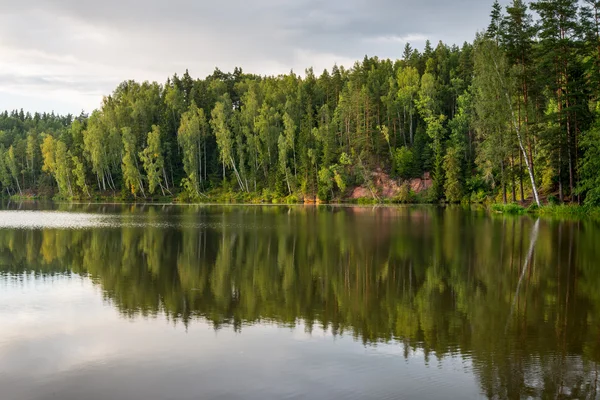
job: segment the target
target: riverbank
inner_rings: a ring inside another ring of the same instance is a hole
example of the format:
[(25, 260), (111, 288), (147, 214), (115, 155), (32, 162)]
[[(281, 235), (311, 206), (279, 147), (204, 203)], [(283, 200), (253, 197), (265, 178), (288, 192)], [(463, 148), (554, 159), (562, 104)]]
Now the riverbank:
[[(428, 201), (425, 196), (414, 196), (407, 200), (396, 198), (377, 198), (371, 197), (349, 198), (338, 198), (326, 202), (314, 197), (305, 197), (296, 195), (280, 196), (270, 192), (256, 193), (228, 192), (216, 190), (195, 199), (191, 199), (181, 195), (177, 196), (157, 196), (145, 198), (131, 198), (114, 195), (98, 195), (82, 198), (63, 198), (37, 195), (2, 197), (12, 201), (57, 201), (62, 202), (121, 203), (126, 204), (130, 203), (185, 204), (258, 204), (323, 205), (441, 205), (449, 205), (445, 203), (436, 203)], [(491, 213), (510, 215), (532, 215), (548, 217), (574, 218), (578, 219), (587, 218), (600, 220), (600, 208), (574, 204), (554, 205), (544, 205), (540, 208), (534, 204), (527, 207), (516, 203), (500, 204), (493, 204), (477, 202), (470, 202), (461, 204), (467, 206), (479, 206), (487, 208)]]
[(501, 214), (518, 215), (524, 215), (528, 214), (533, 215), (549, 217), (576, 218), (583, 218), (600, 219), (600, 207), (593, 207), (582, 205), (573, 204), (553, 205), (546, 205), (539, 207), (537, 205), (533, 205), (526, 207), (513, 203), (508, 204), (494, 204), (490, 206), (490, 211)]
[(371, 195), (363, 197), (352, 196), (344, 197), (336, 197), (329, 199), (322, 199), (313, 195), (307, 196), (300, 194), (293, 194), (285, 196), (266, 190), (259, 192), (245, 192), (214, 189), (199, 195), (191, 196), (185, 192), (180, 192), (170, 196), (162, 196), (158, 195), (143, 197), (135, 197), (127, 194), (108, 192), (94, 193), (90, 196), (84, 196), (64, 197), (47, 193), (41, 194), (30, 192), (22, 195), (4, 196), (0, 195), (0, 198), (16, 201), (36, 201), (89, 202), (134, 203), (172, 203), (195, 204), (305, 204), (309, 205), (322, 204), (433, 204), (425, 195), (411, 192), (407, 195), (393, 196), (395, 197)]

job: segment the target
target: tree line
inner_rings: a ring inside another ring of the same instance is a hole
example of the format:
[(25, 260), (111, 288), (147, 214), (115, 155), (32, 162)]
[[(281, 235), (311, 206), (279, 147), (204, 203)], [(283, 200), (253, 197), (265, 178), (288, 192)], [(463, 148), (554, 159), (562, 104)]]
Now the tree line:
[[(346, 198), (356, 186), (365, 186), (376, 198), (378, 189), (372, 174), (378, 170), (403, 183), (430, 173), (433, 183), (417, 200), (455, 202), (492, 200), (505, 202), (527, 200), (600, 204), (600, 0), (541, 0), (528, 3), (514, 0), (504, 8), (497, 2), (492, 7), (490, 26), (471, 43), (450, 46), (441, 42), (434, 48), (428, 40), (422, 52), (407, 44), (399, 60), (366, 57), (351, 68), (334, 66), (318, 75), (310, 68), (302, 76), (293, 72), (277, 76), (252, 75), (237, 68), (230, 74), (218, 70), (204, 79), (194, 79), (187, 73), (172, 76), (166, 83), (125, 81), (91, 115), (63, 116), (16, 111), (0, 113), (0, 188), (5, 195), (56, 194), (68, 199), (118, 195), (129, 199), (171, 195), (195, 202), (214, 192), (294, 200), (318, 198), (327, 201)], [(416, 200), (410, 192), (396, 200)]]

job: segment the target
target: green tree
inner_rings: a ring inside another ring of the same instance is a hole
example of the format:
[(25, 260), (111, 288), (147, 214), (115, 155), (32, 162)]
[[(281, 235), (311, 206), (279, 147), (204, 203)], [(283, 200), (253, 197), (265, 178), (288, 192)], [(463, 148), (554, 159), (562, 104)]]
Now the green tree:
[(137, 160), (136, 142), (135, 144), (136, 139), (130, 128), (127, 127), (122, 129), (123, 152), (122, 163), (122, 171), (125, 188), (129, 190), (131, 194), (137, 197), (137, 194), (141, 191), (142, 195), (146, 197)]
[(19, 178), (20, 170), (13, 146), (10, 146), (6, 154), (5, 162), (11, 175), (15, 182), (20, 195), (22, 195), (21, 187), (19, 183)]
[(453, 147), (449, 147), (444, 158), (445, 182), (444, 184), (446, 201), (453, 203), (460, 202), (463, 196), (463, 189), (460, 156), (460, 149)]
[(334, 175), (331, 170), (331, 168), (323, 167), (319, 170), (318, 175), (319, 180), (318, 195), (319, 199), (323, 201), (329, 201), (333, 196), (334, 179)]
[(116, 151), (118, 148), (120, 155), (120, 150), (123, 145), (117, 127), (113, 127), (107, 126), (103, 113), (97, 110), (90, 117), (87, 128), (83, 133), (83, 140), (87, 159), (91, 162), (92, 172), (96, 175), (99, 190), (116, 189), (111, 170), (111, 164), (115, 164), (118, 158)]
[(576, 94), (578, 90), (574, 76), (571, 72), (578, 62), (577, 52), (580, 27), (578, 19), (578, 0), (540, 0), (531, 3), (531, 8), (537, 12), (540, 18), (538, 29), (540, 56), (538, 62), (538, 68), (545, 72), (540, 77), (546, 87), (552, 94), (557, 106), (556, 112), (547, 116), (557, 124), (559, 134), (550, 139), (549, 147), (556, 149), (555, 161), (558, 171), (559, 193), (562, 201), (564, 196), (563, 183), (565, 172), (568, 177), (569, 187), (569, 195), (572, 195), (576, 185), (575, 176), (575, 164), (577, 156), (578, 137), (576, 126)]
[(215, 136), (219, 152), (219, 159), (222, 163), (223, 181), (226, 177), (226, 167), (230, 167), (234, 170), (235, 176), (241, 190), (244, 191), (245, 189), (241, 176), (238, 172), (234, 158), (234, 139), (233, 134), (229, 125), (229, 121), (232, 107), (230, 99), (226, 96), (223, 101), (218, 101), (211, 114), (211, 119), (210, 123)]
[(394, 159), (394, 166), (395, 172), (400, 178), (404, 179), (408, 179), (412, 178), (415, 174), (415, 159), (412, 150), (404, 146), (395, 150)]
[(406, 67), (399, 70), (397, 74), (398, 90), (398, 97), (402, 105), (404, 118), (403, 119), (403, 125), (406, 125), (407, 117), (408, 112), (408, 120), (410, 144), (412, 145), (414, 141), (414, 119), (415, 101), (420, 85), (420, 77), (417, 69), (413, 67)]
[(41, 147), (42, 156), (43, 158), (43, 165), (42, 170), (50, 174), (50, 175), (54, 175), (56, 170), (56, 140), (50, 135), (46, 135), (43, 140)]
[(71, 158), (69, 155), (66, 144), (61, 139), (56, 142), (56, 153), (55, 158), (56, 162), (55, 167), (55, 177), (59, 190), (62, 195), (68, 195), (73, 198), (73, 192), (71, 182), (71, 177), (73, 169), (71, 162)]
[(206, 176), (206, 165), (207, 161), (206, 148), (206, 141), (208, 126), (203, 109), (197, 107), (194, 101), (182, 116), (181, 123), (178, 132), (178, 142), (183, 154), (183, 164), (186, 174), (194, 189), (195, 195), (199, 195), (201, 185)]
[(164, 197), (165, 194), (165, 188), (162, 184), (162, 179), (161, 175), (164, 175), (166, 181), (166, 174), (164, 174), (164, 161), (161, 140), (160, 126), (153, 125), (151, 132), (148, 133), (147, 140), (147, 145), (139, 155), (144, 167), (148, 181), (148, 192), (153, 195), (158, 186), (161, 190)]
[[(506, 203), (506, 185), (505, 162), (507, 155), (507, 148), (510, 144), (512, 139), (516, 139), (519, 148), (525, 160), (535, 201), (540, 206), (540, 200), (537, 189), (533, 168), (528, 158), (522, 133), (514, 108), (511, 90), (512, 85), (506, 58), (504, 54), (495, 42), (480, 37), (476, 43), (475, 60), (475, 78), (474, 82), (476, 97), (477, 122), (483, 141), (487, 143), (487, 150), (496, 156), (502, 168), (503, 196)], [(515, 137), (508, 136), (506, 132), (512, 130)]]
[(11, 177), (9, 169), (6, 162), (7, 160), (6, 154), (7, 152), (1, 144), (0, 146), (0, 183), (6, 190), (9, 196), (11, 195), (10, 191), (11, 183)]
[(30, 131), (27, 136), (26, 155), (26, 162), (28, 173), (31, 178), (31, 182), (34, 187), (36, 180), (36, 168), (39, 148), (37, 134), (35, 131)]
[(71, 160), (73, 168), (73, 176), (75, 184), (89, 197), (91, 198), (91, 195), (89, 191), (88, 186), (86, 182), (86, 173), (85, 166), (83, 162), (79, 157), (75, 155), (71, 155)]
[(581, 178), (579, 183), (578, 192), (584, 195), (585, 199), (585, 203), (594, 206), (600, 206), (600, 118), (597, 117), (595, 124), (592, 128), (583, 135), (583, 140), (582, 147), (585, 149), (584, 156), (581, 162)]
[(288, 192), (290, 195), (292, 192), (289, 175), (288, 160), (288, 142), (283, 134), (279, 134), (278, 145), (279, 165), (280, 171), (284, 174)]
[(417, 107), (426, 125), (426, 131), (432, 142), (432, 147), (434, 156), (433, 165), (433, 195), (436, 200), (442, 196), (444, 175), (443, 170), (444, 144), (446, 129), (444, 125), (447, 118), (444, 114), (439, 113), (437, 101), (437, 89), (434, 76), (430, 73), (425, 73), (421, 80), (421, 87), (418, 94)]

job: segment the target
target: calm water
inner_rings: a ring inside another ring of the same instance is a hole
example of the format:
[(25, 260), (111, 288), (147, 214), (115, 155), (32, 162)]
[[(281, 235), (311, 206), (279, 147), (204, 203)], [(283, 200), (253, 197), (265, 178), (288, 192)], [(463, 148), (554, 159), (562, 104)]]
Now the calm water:
[(457, 208), (367, 208), (333, 207), (50, 205), (4, 204), (0, 213), (0, 396), (1, 400), (44, 399), (308, 399), (597, 398), (600, 351), (600, 225), (594, 222), (540, 221), (527, 217), (505, 218)]

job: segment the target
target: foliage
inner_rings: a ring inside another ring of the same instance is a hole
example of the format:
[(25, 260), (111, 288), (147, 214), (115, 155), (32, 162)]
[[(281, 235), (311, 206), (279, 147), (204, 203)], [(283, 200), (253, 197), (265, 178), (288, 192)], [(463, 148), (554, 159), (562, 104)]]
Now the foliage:
[(581, 177), (580, 184), (578, 188), (579, 193), (586, 194), (585, 204), (592, 206), (600, 206), (600, 120), (598, 120), (592, 128), (583, 137), (582, 145), (585, 150), (584, 156), (581, 162)]
[(507, 204), (496, 204), (492, 205), (492, 209), (494, 212), (506, 214), (525, 214), (527, 210), (523, 207), (517, 204), (511, 203)]
[(400, 178), (405, 179), (409, 179), (414, 176), (415, 166), (415, 158), (413, 153), (407, 146), (403, 146), (395, 150), (394, 159), (394, 166), (395, 172)]
[(444, 157), (444, 168), (446, 172), (445, 179), (445, 195), (447, 202), (456, 203), (460, 202), (463, 196), (463, 186), (461, 180), (461, 170), (459, 149), (455, 147), (451, 147), (447, 151), (446, 155)]
[(122, 134), (123, 148), (122, 167), (124, 184), (124, 188), (129, 190), (132, 195), (136, 196), (141, 190), (143, 194), (143, 185), (141, 179), (141, 174), (138, 167), (135, 139), (134, 135), (130, 128), (122, 128)]
[(405, 182), (400, 187), (400, 189), (395, 199), (396, 202), (403, 203), (411, 203), (415, 202), (415, 198), (414, 193), (413, 193), (409, 184)]
[(161, 176), (164, 170), (164, 161), (162, 153), (163, 151), (160, 136), (160, 129), (158, 126), (154, 125), (151, 132), (148, 133), (147, 140), (147, 146), (139, 155), (146, 173), (148, 184), (148, 189), (150, 194), (154, 194), (157, 186), (160, 186), (164, 196), (164, 189), (162, 185), (162, 178)]
[(510, 1), (506, 8), (494, 3), (488, 31), (461, 47), (427, 42), (423, 52), (406, 45), (400, 61), (367, 56), (349, 69), (335, 66), (317, 76), (309, 67), (304, 75), (256, 76), (236, 68), (231, 74), (218, 70), (203, 79), (193, 79), (188, 72), (168, 78), (165, 83), (125, 81), (105, 97), (100, 108), (89, 115), (30, 114), (19, 110), (0, 113), (0, 192), (6, 194), (58, 192), (61, 197), (103, 197), (121, 192), (132, 198), (157, 195), (177, 197), (184, 190), (189, 201), (199, 201), (214, 192), (213, 198), (254, 200), (269, 192), (269, 199), (306, 198), (342, 199), (358, 184), (378, 192), (370, 177), (374, 170), (403, 179), (429, 175), (433, 180), (433, 188), (414, 196), (414, 201), (485, 201), (492, 198), (507, 203), (519, 200), (539, 202), (539, 194), (556, 196), (559, 202), (600, 205), (600, 134), (598, 105), (600, 101), (599, 2), (567, 0)]

